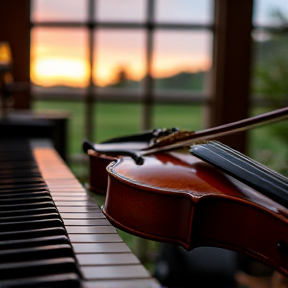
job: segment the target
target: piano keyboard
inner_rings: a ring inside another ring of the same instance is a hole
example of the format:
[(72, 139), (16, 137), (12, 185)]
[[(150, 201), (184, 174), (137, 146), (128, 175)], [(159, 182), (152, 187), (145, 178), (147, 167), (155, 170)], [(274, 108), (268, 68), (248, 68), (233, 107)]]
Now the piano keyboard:
[(116, 230), (107, 220), (95, 202), (89, 196), (61, 158), (47, 141), (1, 140), (0, 145), (0, 287), (43, 287), (124, 288), (149, 288), (159, 287), (158, 283), (149, 273), (119, 236)]

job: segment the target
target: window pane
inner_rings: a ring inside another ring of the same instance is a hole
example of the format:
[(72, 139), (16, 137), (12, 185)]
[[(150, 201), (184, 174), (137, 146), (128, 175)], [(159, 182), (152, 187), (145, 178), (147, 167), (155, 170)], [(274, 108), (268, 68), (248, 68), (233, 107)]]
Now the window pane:
[(159, 104), (155, 104), (153, 112), (153, 122), (154, 128), (168, 128), (177, 127), (181, 129), (185, 129), (191, 131), (198, 131), (203, 128), (203, 116), (202, 118), (204, 108), (203, 106), (189, 105), (179, 105)]
[[(277, 122), (266, 125), (249, 130), (249, 154), (251, 158), (278, 172), (287, 177), (288, 177), (288, 151), (287, 147), (288, 143), (288, 120)], [(274, 109), (270, 107), (268, 108), (259, 108), (253, 109), (253, 115), (258, 115), (262, 113), (268, 112)]]
[(263, 34), (263, 31), (255, 31), (253, 39), (254, 41), (254, 62), (252, 78), (252, 86), (254, 97), (257, 97), (267, 101), (275, 106), (281, 105), (287, 100), (288, 82), (287, 83), (288, 75), (288, 35), (281, 35), (272, 33), (266, 34), (265, 38), (259, 36), (258, 34)]
[(154, 50), (152, 68), (156, 91), (165, 90), (170, 90), (203, 91), (207, 88), (205, 84), (207, 74), (211, 67), (212, 59), (212, 36), (210, 32), (182, 31), (165, 31), (156, 31), (155, 36)]
[(31, 35), (31, 81), (36, 85), (44, 87), (58, 86), (58, 88), (65, 89), (65, 87), (70, 86), (76, 88), (87, 86), (89, 77), (89, 71), (87, 51), (87, 32), (85, 29), (41, 28), (33, 28)]
[(95, 13), (97, 21), (111, 21), (115, 22), (119, 21), (130, 22), (142, 22), (145, 20), (146, 4), (146, 0), (126, 0), (122, 1), (116, 0), (99, 0), (95, 2)]
[(36, 22), (47, 21), (82, 21), (82, 22), (87, 20), (87, 0), (60, 0), (62, 1), (56, 0), (32, 0), (32, 10), (31, 17), (32, 21)]
[(255, 26), (256, 25), (265, 26), (269, 25), (276, 26), (286, 24), (287, 26), (288, 22), (288, 1), (286, 0), (255, 0), (253, 18)]
[(179, 1), (171, 0), (156, 0), (155, 15), (155, 22), (165, 22), (188, 23), (195, 23), (208, 24), (212, 23), (213, 19), (213, 4), (212, 6), (213, 1), (209, 0), (194, 1), (188, 0), (177, 0)]
[(140, 129), (141, 119), (141, 104), (132, 104), (124, 103), (126, 104), (112, 103), (103, 103), (99, 102), (96, 107), (96, 111), (94, 120), (97, 126), (102, 128), (100, 129), (96, 129), (94, 139), (99, 142), (106, 140), (113, 137), (124, 136), (129, 135), (133, 133), (139, 133)]
[(145, 40), (145, 33), (141, 30), (109, 30), (101, 29), (96, 32), (95, 45), (95, 58), (93, 76), (94, 81), (97, 86), (107, 89), (117, 89), (140, 90), (140, 84), (145, 73), (145, 60), (144, 56)]

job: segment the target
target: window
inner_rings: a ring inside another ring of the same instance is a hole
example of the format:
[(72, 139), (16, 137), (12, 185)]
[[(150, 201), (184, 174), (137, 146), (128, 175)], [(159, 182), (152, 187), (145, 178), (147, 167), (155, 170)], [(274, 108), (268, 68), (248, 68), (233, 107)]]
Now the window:
[[(269, 110), (280, 108), (288, 105), (288, 85), (287, 81), (288, 77), (288, 29), (288, 2), (281, 0), (256, 0), (254, 4), (254, 13), (253, 21), (254, 29), (252, 34), (253, 52), (251, 97), (257, 114), (264, 112), (267, 106)], [(288, 162), (287, 139), (287, 120), (260, 128), (254, 130), (251, 134), (251, 147), (253, 157), (285, 175), (288, 175), (287, 162)]]
[(70, 132), (72, 142), (69, 148), (70, 153), (81, 152), (81, 143), (84, 137), (96, 142), (109, 138), (152, 128), (173, 126), (194, 130), (202, 128), (202, 111), (207, 103), (210, 91), (209, 79), (211, 75), (213, 31), (213, 1), (161, 0), (127, 0), (123, 1), (111, 0), (60, 0), (33, 0), (31, 14), (31, 77), (34, 106), (38, 109), (45, 107), (70, 110), (72, 114)]

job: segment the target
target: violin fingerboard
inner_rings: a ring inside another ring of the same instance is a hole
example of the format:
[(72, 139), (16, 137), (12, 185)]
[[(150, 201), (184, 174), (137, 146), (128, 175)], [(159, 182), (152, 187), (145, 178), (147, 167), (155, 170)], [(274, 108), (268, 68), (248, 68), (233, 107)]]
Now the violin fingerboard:
[(193, 155), (223, 171), (233, 177), (256, 190), (287, 208), (288, 208), (288, 179), (284, 176), (239, 152), (217, 141), (210, 141), (204, 144), (196, 144), (191, 147), (190, 152)]

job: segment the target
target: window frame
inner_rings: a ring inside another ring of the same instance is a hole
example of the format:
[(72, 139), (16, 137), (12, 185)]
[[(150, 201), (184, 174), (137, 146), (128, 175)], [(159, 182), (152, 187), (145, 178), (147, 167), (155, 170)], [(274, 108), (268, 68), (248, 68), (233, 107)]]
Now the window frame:
[[(192, 31), (201, 31), (199, 30), (209, 31), (213, 34), (214, 27), (213, 23), (209, 24), (160, 22), (154, 21), (154, 14), (155, 0), (147, 0), (146, 21), (142, 23), (134, 22), (98, 21), (94, 16), (95, 0), (88, 0), (87, 6), (88, 10), (88, 17), (87, 21), (49, 21), (33, 22), (31, 19), (31, 29), (38, 27), (61, 28), (86, 28), (88, 31), (89, 61), (90, 71), (93, 71), (93, 66), (94, 58), (93, 52), (95, 47), (94, 34), (97, 29), (142, 29), (146, 32), (145, 54), (146, 74), (141, 95), (129, 92), (128, 96), (124, 91), (119, 91), (116, 96), (114, 92), (108, 91), (104, 94), (98, 91), (94, 86), (91, 72), (89, 78), (89, 84), (85, 92), (84, 100), (85, 106), (85, 137), (93, 140), (94, 123), (92, 118), (95, 112), (94, 105), (98, 101), (129, 102), (129, 103), (140, 102), (143, 108), (142, 119), (142, 130), (147, 130), (152, 128), (152, 111), (154, 103), (171, 103), (181, 105), (191, 103), (207, 105), (209, 101), (209, 95), (207, 92), (195, 93), (181, 93), (180, 98), (178, 93), (173, 97), (169, 96), (165, 98), (165, 92), (161, 93), (161, 97), (155, 97), (153, 86), (152, 68), (153, 38), (153, 33), (155, 29), (167, 30)], [(83, 95), (73, 95), (73, 97), (63, 94), (56, 94), (54, 95), (42, 93), (37, 94), (32, 91), (32, 99), (39, 99), (44, 100), (49, 99), (83, 101)], [(121, 97), (122, 93), (125, 97)]]

